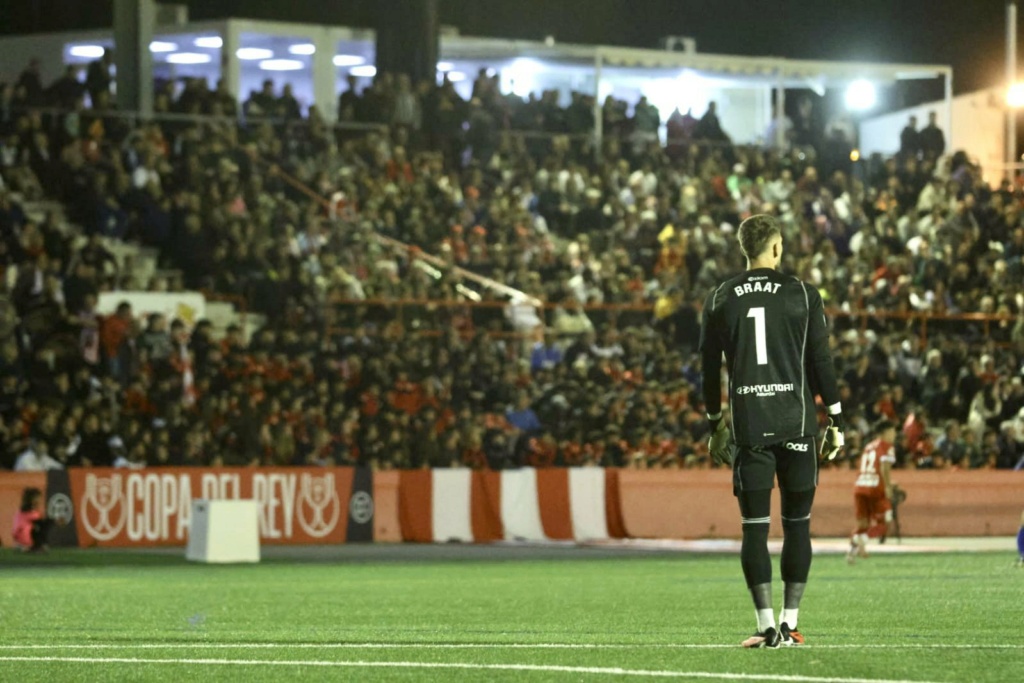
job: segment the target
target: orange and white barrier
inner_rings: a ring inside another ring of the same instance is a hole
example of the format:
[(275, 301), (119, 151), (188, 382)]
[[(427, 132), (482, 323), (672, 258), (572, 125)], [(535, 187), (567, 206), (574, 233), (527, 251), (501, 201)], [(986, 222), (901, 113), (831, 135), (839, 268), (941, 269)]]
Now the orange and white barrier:
[(487, 542), (499, 540), (598, 540), (624, 536), (617, 501), (617, 471), (599, 468), (547, 469), (524, 468), (497, 472), (459, 469), (404, 471), (400, 473), (398, 502), (400, 524), (403, 540), (419, 542)]
[[(156, 468), (143, 470), (85, 469), (0, 474), (0, 543), (9, 544), (11, 521), (26, 487), (45, 489), (47, 516), (63, 521), (51, 530), (50, 545), (113, 546), (184, 545), (188, 537), (192, 499), (251, 499), (258, 503), (261, 544), (329, 544), (349, 542), (488, 542), (508, 540), (545, 541), (584, 541), (611, 538), (738, 538), (741, 534), (740, 519), (727, 470), (629, 470), (590, 468), (556, 468), (485, 471), (454, 469), (373, 472), (365, 468)], [(1024, 501), (1024, 472), (989, 470), (936, 472), (897, 470), (893, 477), (910, 495), (898, 512), (904, 536), (975, 536), (1016, 534)], [(846, 536), (853, 527), (853, 469), (821, 471), (811, 525), (814, 536)], [(780, 532), (777, 492), (773, 497), (773, 535)]]

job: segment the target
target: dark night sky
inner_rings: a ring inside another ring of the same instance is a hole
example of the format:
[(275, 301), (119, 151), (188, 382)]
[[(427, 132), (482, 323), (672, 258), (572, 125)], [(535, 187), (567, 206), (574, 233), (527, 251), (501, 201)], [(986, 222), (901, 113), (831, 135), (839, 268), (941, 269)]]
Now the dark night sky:
[[(964, 92), (998, 83), (1003, 74), (1005, 30), (1003, 0), (439, 0), (442, 24), (458, 27), (463, 34), (539, 39), (551, 33), (560, 41), (654, 47), (662, 35), (688, 35), (697, 39), (698, 51), (786, 57), (953, 64), (955, 71), (955, 91)], [(193, 20), (233, 16), (372, 27), (383, 3), (378, 0), (354, 0), (334, 3), (323, 0), (188, 0)], [(0, 3), (0, 33), (81, 28), (109, 24), (111, 0), (7, 0)]]

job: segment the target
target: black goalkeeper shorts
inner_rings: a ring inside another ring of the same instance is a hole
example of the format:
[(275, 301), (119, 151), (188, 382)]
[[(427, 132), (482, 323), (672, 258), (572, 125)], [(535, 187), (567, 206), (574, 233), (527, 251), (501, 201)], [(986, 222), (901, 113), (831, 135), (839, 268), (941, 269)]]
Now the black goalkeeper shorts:
[(734, 496), (743, 491), (759, 491), (772, 489), (777, 475), (780, 488), (786, 491), (800, 492), (815, 489), (818, 482), (818, 458), (816, 437), (811, 436), (792, 439), (768, 446), (736, 446), (733, 467)]

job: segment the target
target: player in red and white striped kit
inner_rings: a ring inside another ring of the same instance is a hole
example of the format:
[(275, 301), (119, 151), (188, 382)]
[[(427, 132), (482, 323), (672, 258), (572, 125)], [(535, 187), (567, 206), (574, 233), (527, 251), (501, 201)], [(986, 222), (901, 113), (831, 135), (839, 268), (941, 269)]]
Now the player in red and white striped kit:
[(896, 437), (896, 425), (892, 421), (882, 420), (875, 426), (874, 433), (875, 438), (863, 448), (859, 463), (859, 473), (854, 490), (856, 517), (856, 528), (851, 539), (850, 549), (847, 555), (848, 562), (852, 564), (858, 556), (862, 558), (868, 557), (866, 546), (870, 522), (877, 517), (882, 517), (887, 526), (892, 520), (892, 486), (890, 471), (895, 459), (893, 443)]

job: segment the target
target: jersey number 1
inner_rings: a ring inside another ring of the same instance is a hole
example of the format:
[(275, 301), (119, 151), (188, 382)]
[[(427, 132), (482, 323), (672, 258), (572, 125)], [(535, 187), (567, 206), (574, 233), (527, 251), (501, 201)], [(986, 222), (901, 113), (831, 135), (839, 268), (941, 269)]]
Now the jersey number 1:
[(758, 365), (767, 365), (767, 351), (765, 319), (765, 309), (762, 307), (754, 307), (749, 309), (747, 317), (754, 318), (756, 358)]

